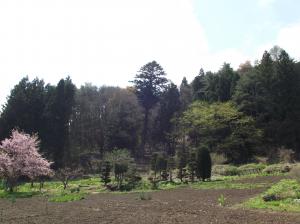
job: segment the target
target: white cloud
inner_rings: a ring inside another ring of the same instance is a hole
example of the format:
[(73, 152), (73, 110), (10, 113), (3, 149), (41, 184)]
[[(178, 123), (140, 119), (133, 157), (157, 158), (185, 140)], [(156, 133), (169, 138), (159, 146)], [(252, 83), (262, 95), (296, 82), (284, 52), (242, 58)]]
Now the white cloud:
[(274, 46), (276, 45), (284, 49), (289, 55), (297, 61), (300, 61), (300, 47), (299, 43), (300, 37), (300, 23), (294, 23), (296, 24), (291, 24), (280, 29), (277, 34), (275, 38), (275, 40), (258, 47), (257, 52), (255, 56), (259, 56), (261, 58), (262, 55), (265, 50), (269, 50)]
[(293, 24), (286, 27), (280, 30), (276, 41), (276, 44), (287, 51), (290, 55), (290, 56), (294, 58), (295, 60), (300, 61), (300, 46), (299, 42), (300, 38), (300, 23), (296, 24)]
[(157, 60), (166, 70), (169, 78), (177, 82), (185, 75), (194, 75), (199, 69), (201, 60), (209, 52), (203, 29), (198, 22), (193, 10), (192, 0), (148, 0), (144, 1), (136, 0), (112, 0), (108, 1), (88, 0), (26, 0), (20, 1), (14, 0), (0, 1), (0, 74), (1, 78), (0, 89), (0, 98), (3, 102), (4, 96), (9, 94), (9, 90), (24, 76), (44, 78), (46, 82), (56, 83), (60, 78), (70, 75), (74, 82), (79, 85), (85, 82), (91, 82), (97, 85), (128, 85), (128, 80), (131, 80), (142, 65), (152, 60)]
[(211, 52), (203, 29), (194, 11), (194, 0), (110, 0), (103, 1), (95, 0), (5, 0), (0, 2), (0, 78), (0, 105), (4, 102), (11, 88), (23, 77), (27, 74), (31, 79), (37, 76), (55, 85), (59, 79), (70, 75), (78, 87), (88, 81), (98, 86), (103, 84), (124, 86), (129, 85), (128, 81), (132, 79), (141, 66), (152, 60), (157, 60), (167, 72), (169, 78), (178, 85), (184, 75), (191, 81), (202, 66), (205, 70), (218, 70), (225, 61), (235, 68), (250, 57), (238, 49), (224, 49), (214, 53)]

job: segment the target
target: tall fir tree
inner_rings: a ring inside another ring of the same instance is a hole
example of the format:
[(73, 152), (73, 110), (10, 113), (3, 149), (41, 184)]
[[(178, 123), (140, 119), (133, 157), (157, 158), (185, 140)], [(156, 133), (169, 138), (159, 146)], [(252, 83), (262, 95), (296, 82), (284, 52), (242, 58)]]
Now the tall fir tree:
[(165, 78), (166, 74), (163, 69), (155, 60), (143, 66), (135, 77), (136, 78), (132, 81), (134, 84), (135, 92), (141, 104), (144, 109), (144, 123), (143, 127), (141, 147), (140, 156), (144, 156), (145, 146), (147, 142), (148, 134), (149, 115), (150, 111), (158, 102), (161, 95), (165, 88), (165, 84), (169, 81)]

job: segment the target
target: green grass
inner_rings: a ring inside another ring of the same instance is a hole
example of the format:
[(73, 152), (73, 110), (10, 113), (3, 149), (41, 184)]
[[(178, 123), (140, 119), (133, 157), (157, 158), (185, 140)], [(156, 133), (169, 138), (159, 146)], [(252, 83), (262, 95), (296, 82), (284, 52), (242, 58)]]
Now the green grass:
[(49, 198), (49, 201), (52, 202), (65, 202), (76, 201), (84, 199), (86, 195), (85, 193), (66, 193), (62, 192), (60, 195), (56, 195)]
[(69, 182), (68, 188), (65, 191), (61, 182), (57, 181), (49, 181), (44, 183), (43, 189), (39, 192), (39, 184), (35, 183), (33, 187), (31, 187), (31, 183), (22, 184), (18, 186), (15, 192), (11, 193), (7, 192), (2, 189), (0, 192), (0, 198), (4, 198), (9, 199), (13, 197), (16, 198), (26, 198), (38, 195), (44, 196), (48, 197), (50, 202), (63, 202), (74, 201), (83, 199), (85, 195), (94, 192), (101, 192), (105, 191), (105, 189), (100, 182), (100, 178), (93, 177), (87, 179), (73, 180)]
[(3, 186), (0, 190), (0, 198), (4, 198), (8, 199), (15, 198), (26, 198), (36, 196), (38, 195), (46, 197), (53, 202), (63, 202), (81, 200), (86, 195), (94, 193), (108, 193), (108, 192), (116, 194), (133, 193), (150, 192), (162, 190), (169, 190), (189, 186), (198, 189), (248, 189), (268, 186), (263, 183), (256, 184), (238, 183), (236, 181), (248, 178), (255, 178), (259, 176), (272, 176), (272, 174), (259, 173), (261, 174), (255, 174), (240, 176), (216, 176), (212, 177), (212, 181), (206, 182), (196, 182), (191, 184), (180, 183), (178, 179), (173, 182), (163, 181), (159, 182), (156, 189), (152, 189), (151, 183), (147, 180), (147, 176), (144, 176), (141, 182), (133, 189), (129, 191), (121, 191), (111, 192), (106, 189), (101, 182), (99, 177), (93, 177), (86, 179), (73, 180), (69, 182), (68, 188), (64, 190), (61, 181), (46, 181), (42, 190), (39, 190), (39, 184), (36, 182), (32, 188), (31, 183), (25, 183), (18, 186), (15, 192), (11, 193), (4, 191)]
[[(275, 184), (265, 192), (264, 193), (245, 202), (243, 205), (244, 206), (248, 208), (261, 209), (268, 209), (276, 211), (300, 212), (300, 203), (294, 202), (294, 199), (300, 198), (300, 185), (296, 180), (288, 179), (284, 179), (286, 180), (282, 180), (276, 184)], [(278, 199), (279, 200), (269, 201), (267, 202), (263, 200), (263, 197), (267, 195), (275, 195)]]
[(251, 183), (238, 183), (230, 181), (208, 181), (206, 182), (200, 182), (192, 183), (190, 186), (196, 189), (252, 189), (265, 187), (268, 185), (264, 183), (259, 183), (255, 184)]
[(35, 195), (38, 195), (38, 193), (29, 191), (30, 192), (9, 192), (2, 190), (0, 192), (0, 198), (4, 198), (8, 199), (13, 198), (27, 198), (31, 197)]

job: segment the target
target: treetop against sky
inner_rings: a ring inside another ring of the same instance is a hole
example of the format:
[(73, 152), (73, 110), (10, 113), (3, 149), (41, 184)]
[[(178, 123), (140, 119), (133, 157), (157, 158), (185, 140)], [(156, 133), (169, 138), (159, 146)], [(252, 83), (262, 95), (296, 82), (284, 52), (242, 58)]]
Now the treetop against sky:
[(300, 2), (296, 0), (287, 0), (283, 1), (275, 0), (216, 0), (212, 1), (200, 0), (132, 0), (124, 1), (120, 0), (104, 1), (90, 0), (86, 1), (78, 0), (36, 0), (24, 1), (12, 0), (0, 2), (0, 63), (0, 74), (1, 78), (0, 89), (0, 104), (5, 103), (5, 98), (16, 83), (23, 77), (28, 75), (30, 79), (37, 77), (45, 79), (45, 82), (57, 83), (60, 78), (70, 75), (78, 86), (87, 82), (91, 82), (96, 85), (118, 85), (123, 87), (127, 86), (141, 66), (150, 61), (156, 60), (162, 65), (171, 80), (179, 84), (183, 76), (187, 76), (189, 82), (196, 75), (201, 67), (207, 70), (217, 71), (225, 61), (229, 63), (235, 68), (241, 63), (248, 59), (252, 61), (261, 57), (263, 50), (268, 50), (276, 44), (288, 51), (293, 58), (300, 60), (300, 46), (297, 42), (300, 38), (300, 15), (297, 11), (300, 7)]

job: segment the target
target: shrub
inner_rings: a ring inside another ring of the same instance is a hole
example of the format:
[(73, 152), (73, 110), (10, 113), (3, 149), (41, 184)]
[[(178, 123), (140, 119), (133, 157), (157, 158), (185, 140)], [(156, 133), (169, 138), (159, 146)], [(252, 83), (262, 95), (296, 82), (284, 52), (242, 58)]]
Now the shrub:
[(137, 187), (141, 182), (142, 181), (142, 177), (137, 173), (136, 168), (132, 167), (133, 168), (130, 168), (128, 172), (125, 175), (125, 179), (127, 182), (124, 188), (125, 188), (124, 190), (128, 191), (133, 189)]
[(227, 161), (226, 157), (222, 154), (218, 153), (213, 153), (209, 154), (211, 155), (212, 164), (215, 165), (221, 165), (226, 163)]
[(294, 179), (300, 183), (300, 164), (298, 164), (292, 167), (290, 172), (289, 175), (292, 179)]
[(262, 171), (265, 167), (266, 169), (266, 165), (261, 163), (249, 163), (251, 164), (246, 164), (239, 167), (238, 166), (238, 170), (239, 174), (249, 174), (254, 172), (255, 173), (263, 172)]
[(198, 149), (197, 154), (196, 165), (197, 163), (196, 170), (196, 174), (199, 180), (201, 178), (204, 182), (205, 180), (206, 179), (211, 178), (211, 171), (212, 167), (210, 154), (208, 150), (208, 148), (204, 147)]
[(167, 161), (167, 168), (169, 175), (169, 181), (172, 182), (173, 180), (173, 171), (176, 167), (175, 159), (173, 157), (169, 157)]
[(278, 154), (279, 162), (288, 163), (292, 163), (296, 160), (294, 159), (295, 157), (295, 152), (291, 149), (287, 149), (283, 147), (282, 147), (278, 149)]
[(264, 170), (263, 168), (263, 172), (268, 174), (281, 173), (286, 173), (290, 171), (291, 169), (291, 165), (289, 164), (274, 164), (267, 166)]
[(101, 179), (105, 186), (111, 181), (110, 176), (111, 169), (111, 165), (109, 161), (105, 161), (101, 168), (101, 173), (100, 175)]
[(199, 158), (196, 156), (196, 152), (192, 151), (189, 153), (189, 157), (187, 166), (189, 174), (189, 175), (191, 182), (194, 182), (194, 177), (195, 179), (196, 172), (198, 168), (197, 166), (198, 164), (196, 160), (197, 159)]
[(264, 201), (281, 200), (287, 199), (290, 198), (294, 199), (299, 198), (300, 187), (299, 183), (295, 180), (288, 179), (284, 179), (274, 185), (263, 194), (262, 197)]
[(81, 176), (82, 174), (81, 170), (77, 169), (74, 169), (69, 167), (65, 167), (60, 169), (56, 172), (55, 177), (62, 182), (64, 191), (68, 186), (69, 180), (77, 178)]
[(153, 190), (157, 190), (158, 188), (159, 179), (158, 181), (157, 179), (152, 177), (148, 177), (148, 179), (151, 185), (151, 189)]
[[(167, 178), (166, 172), (167, 170), (167, 159), (165, 154), (164, 153), (156, 152), (152, 154), (151, 161), (151, 169), (154, 173), (154, 178), (158, 177), (157, 176), (158, 171), (163, 180), (166, 180)], [(161, 174), (164, 173), (164, 175)]]
[(186, 161), (186, 157), (185, 153), (181, 150), (178, 150), (176, 156), (176, 164), (178, 171), (177, 176), (180, 180), (182, 182), (186, 175), (186, 169), (185, 171)]
[(110, 152), (107, 152), (104, 154), (103, 161), (109, 161), (113, 171), (115, 170), (115, 164), (118, 163), (127, 164), (128, 168), (134, 161), (133, 159), (130, 155), (129, 151), (126, 149), (120, 149), (114, 148), (114, 150)]
[(234, 176), (239, 174), (238, 168), (236, 166), (230, 165), (217, 165), (213, 166), (213, 167), (212, 171), (214, 175), (229, 176)]
[(150, 194), (149, 193), (141, 192), (139, 195), (140, 200), (151, 200), (152, 198)]
[(125, 163), (116, 163), (115, 165), (114, 174), (115, 172), (115, 177), (117, 181), (118, 186), (119, 190), (123, 182), (125, 175), (125, 174), (128, 170), (128, 165)]

